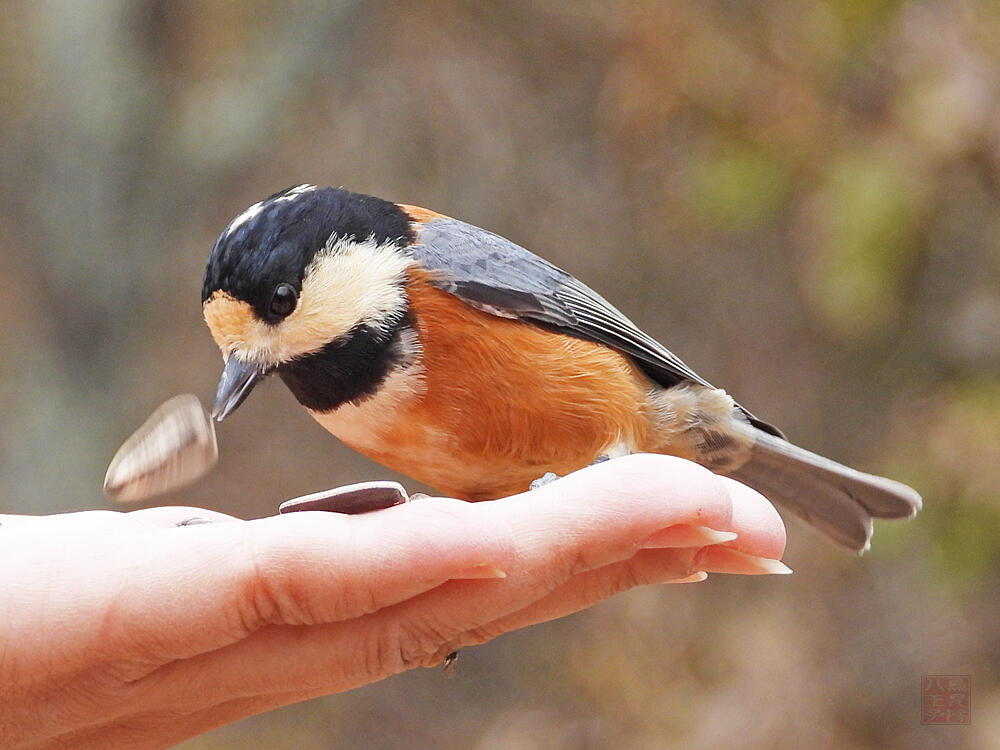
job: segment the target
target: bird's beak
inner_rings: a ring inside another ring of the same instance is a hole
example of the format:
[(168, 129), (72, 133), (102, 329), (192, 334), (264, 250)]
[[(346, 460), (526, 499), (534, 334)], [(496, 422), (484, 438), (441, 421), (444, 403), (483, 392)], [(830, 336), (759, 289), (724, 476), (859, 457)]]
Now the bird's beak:
[(255, 386), (263, 378), (264, 372), (259, 365), (241, 362), (235, 355), (230, 355), (219, 382), (217, 392), (212, 411), (212, 416), (216, 421), (220, 422), (233, 411), (239, 407)]

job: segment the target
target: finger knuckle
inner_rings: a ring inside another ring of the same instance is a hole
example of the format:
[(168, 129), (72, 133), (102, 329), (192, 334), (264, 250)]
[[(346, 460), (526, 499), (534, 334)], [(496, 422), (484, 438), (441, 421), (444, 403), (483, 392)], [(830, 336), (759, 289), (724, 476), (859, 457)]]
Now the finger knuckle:
[[(563, 579), (568, 579), (587, 572), (595, 567), (593, 559), (594, 553), (586, 547), (575, 547), (565, 551), (562, 557), (562, 563), (561, 567), (564, 573)], [(558, 583), (562, 583), (561, 579)]]
[(439, 654), (443, 657), (450, 649), (448, 645), (454, 633), (440, 624), (426, 620), (410, 623), (400, 628), (397, 634), (396, 646), (399, 653), (401, 662), (408, 668), (413, 666), (424, 665), (430, 660), (436, 659)]
[(641, 569), (632, 563), (627, 563), (620, 566), (609, 579), (605, 595), (609, 597), (615, 594), (623, 592), (650, 582)]
[(371, 674), (392, 674), (423, 666), (432, 666), (440, 662), (454, 649), (452, 642), (454, 635), (449, 629), (427, 620), (397, 623), (372, 637), (367, 645), (366, 669)]
[(588, 602), (595, 603), (649, 582), (644, 577), (639, 569), (628, 563), (622, 563), (599, 575), (592, 576), (585, 584), (583, 600)]
[(245, 524), (238, 543), (242, 581), (236, 608), (237, 626), (249, 633), (269, 624), (312, 624), (313, 620), (308, 605), (308, 599), (296, 584), (293, 567), (288, 564), (289, 551), (272, 540), (264, 542), (252, 524)]

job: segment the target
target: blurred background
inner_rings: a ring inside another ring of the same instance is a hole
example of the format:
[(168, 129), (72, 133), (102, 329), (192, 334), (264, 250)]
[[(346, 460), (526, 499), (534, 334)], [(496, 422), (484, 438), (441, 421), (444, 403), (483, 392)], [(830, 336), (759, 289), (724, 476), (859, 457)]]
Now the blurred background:
[[(275, 711), (188, 742), (183, 748), (712, 748), (998, 748), (1000, 737), (1000, 5), (969, 1), (530, 1), (241, 2), (50, 0), (5, 3), (0, 19), (0, 410), (0, 510), (27, 514), (110, 507), (99, 491), (106, 465), (123, 439), (166, 397), (190, 390), (210, 400), (222, 363), (200, 317), (200, 278), (213, 240), (234, 214), (276, 189), (303, 182), (333, 185), (426, 206), (495, 231), (544, 255), (591, 284), (698, 370), (806, 448), (915, 485), (927, 507), (911, 524), (878, 523), (872, 551), (860, 559), (843, 553), (790, 519), (787, 580), (713, 577), (701, 586), (636, 590), (584, 613), (463, 652), (455, 680), (423, 669), (357, 691)], [(202, 483), (162, 502), (200, 505), (247, 517), (270, 514), (284, 498), (347, 482), (394, 475), (348, 450), (314, 424), (279, 383), (270, 383), (220, 427), (221, 465)], [(972, 725), (921, 726), (921, 674), (972, 675)]]

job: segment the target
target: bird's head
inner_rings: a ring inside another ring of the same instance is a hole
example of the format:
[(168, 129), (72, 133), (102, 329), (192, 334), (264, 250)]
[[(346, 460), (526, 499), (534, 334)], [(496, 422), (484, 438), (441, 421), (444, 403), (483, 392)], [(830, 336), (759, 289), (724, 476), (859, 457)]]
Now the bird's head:
[(323, 412), (371, 393), (385, 375), (407, 356), (402, 334), (409, 330), (405, 281), (411, 261), (407, 249), (414, 239), (410, 216), (394, 203), (340, 189), (300, 185), (274, 194), (242, 212), (228, 224), (214, 245), (206, 267), (202, 293), (204, 316), (225, 363), (212, 413), (220, 421), (239, 406), (262, 376), (276, 372), (306, 408)]

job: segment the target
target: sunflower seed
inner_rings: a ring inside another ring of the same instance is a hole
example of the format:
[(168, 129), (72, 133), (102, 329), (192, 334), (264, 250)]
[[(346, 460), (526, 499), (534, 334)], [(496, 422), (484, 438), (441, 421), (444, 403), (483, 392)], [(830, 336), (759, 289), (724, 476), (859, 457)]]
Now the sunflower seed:
[(195, 481), (209, 471), (217, 463), (218, 451), (214, 426), (197, 397), (191, 394), (183, 394), (170, 399), (160, 406), (138, 430), (124, 442), (111, 461), (104, 482), (104, 493), (118, 502), (134, 502), (176, 490)]
[(360, 514), (391, 507), (408, 501), (407, 493), (399, 483), (391, 481), (369, 481), (317, 492), (283, 502), (279, 507), (279, 513), (283, 514), (296, 511), (317, 510), (347, 514)]

